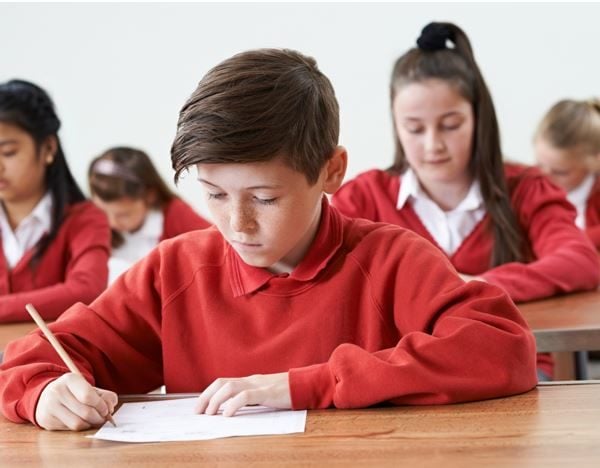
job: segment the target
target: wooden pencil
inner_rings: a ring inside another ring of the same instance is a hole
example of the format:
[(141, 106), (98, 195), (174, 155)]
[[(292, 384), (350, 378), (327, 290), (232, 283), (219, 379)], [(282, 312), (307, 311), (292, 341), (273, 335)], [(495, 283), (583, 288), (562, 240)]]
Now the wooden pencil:
[[(44, 334), (60, 357), (68, 368), (70, 372), (82, 376), (81, 373), (65, 350), (41, 317), (35, 308), (32, 304), (27, 304), (25, 307), (27, 311), (40, 329)], [(116, 427), (116, 423), (109, 412), (106, 418), (112, 425)]]

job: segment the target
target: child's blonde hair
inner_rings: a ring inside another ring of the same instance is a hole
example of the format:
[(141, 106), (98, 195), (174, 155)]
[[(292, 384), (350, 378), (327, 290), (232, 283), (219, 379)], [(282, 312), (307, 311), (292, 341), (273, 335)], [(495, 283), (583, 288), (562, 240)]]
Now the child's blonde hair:
[[(600, 155), (600, 101), (597, 97), (579, 101), (570, 99), (561, 100), (550, 108), (540, 123), (535, 134), (535, 138), (541, 138), (555, 148), (573, 150), (573, 154), (579, 157)], [(599, 165), (598, 161), (595, 161), (595, 166)]]

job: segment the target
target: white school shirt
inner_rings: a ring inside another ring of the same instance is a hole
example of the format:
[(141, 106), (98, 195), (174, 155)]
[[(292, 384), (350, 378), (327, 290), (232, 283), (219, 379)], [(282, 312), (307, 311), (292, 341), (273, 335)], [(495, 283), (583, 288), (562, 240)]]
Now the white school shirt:
[(51, 216), (53, 205), (53, 201), (50, 192), (47, 192), (28, 215), (21, 221), (13, 232), (3, 205), (0, 206), (0, 232), (2, 239), (2, 247), (7, 264), (10, 269), (15, 267), (27, 251), (34, 247), (43, 236), (50, 231), (51, 225)]
[(132, 265), (146, 255), (158, 244), (163, 232), (163, 228), (164, 216), (162, 211), (158, 210), (151, 210), (147, 215), (141, 228), (132, 233), (121, 233), (125, 242), (120, 246), (113, 249), (109, 261), (109, 284), (113, 282), (119, 275), (125, 271)]
[(472, 183), (467, 194), (457, 207), (449, 211), (442, 210), (423, 190), (413, 170), (409, 169), (402, 176), (400, 189), (397, 202), (397, 209), (401, 210), (405, 203), (410, 203), (413, 209), (431, 236), (447, 255), (451, 256), (485, 216), (486, 212), (478, 181)]
[(587, 201), (592, 191), (595, 181), (595, 174), (589, 174), (582, 182), (579, 186), (567, 193), (567, 199), (575, 206), (577, 213), (575, 223), (579, 228), (584, 229), (586, 221), (585, 216)]

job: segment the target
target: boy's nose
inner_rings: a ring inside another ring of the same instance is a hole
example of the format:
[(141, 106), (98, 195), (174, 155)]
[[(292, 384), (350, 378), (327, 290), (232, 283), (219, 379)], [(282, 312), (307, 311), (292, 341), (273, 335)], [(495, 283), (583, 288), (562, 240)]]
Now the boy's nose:
[(231, 229), (235, 232), (247, 232), (251, 231), (255, 228), (256, 224), (254, 216), (253, 210), (246, 206), (238, 206), (233, 209), (230, 218), (230, 223)]

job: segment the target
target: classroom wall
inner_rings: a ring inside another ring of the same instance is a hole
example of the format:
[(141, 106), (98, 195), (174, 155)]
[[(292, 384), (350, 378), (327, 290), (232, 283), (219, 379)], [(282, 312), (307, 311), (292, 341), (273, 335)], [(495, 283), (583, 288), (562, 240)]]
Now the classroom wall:
[[(255, 47), (290, 47), (314, 56), (334, 84), (341, 107), (341, 142), (350, 152), (349, 178), (371, 167), (385, 167), (391, 164), (393, 149), (387, 85), (394, 60), (414, 43), (422, 27), (432, 19), (457, 22), (471, 37), (476, 55), (494, 97), (501, 127), (504, 151), (509, 158), (532, 163), (531, 135), (539, 118), (552, 103), (563, 97), (583, 98), (600, 94), (600, 65), (597, 34), (600, 5), (536, 4), (290, 4), (0, 4), (0, 81), (16, 77), (33, 80), (48, 89), (55, 100), (64, 125), (60, 135), (75, 176), (83, 186), (89, 160), (110, 145), (132, 145), (148, 151), (164, 176), (172, 180), (169, 152), (180, 108), (206, 70), (234, 53)], [(180, 193), (202, 213), (207, 214), (193, 173), (179, 185)]]

